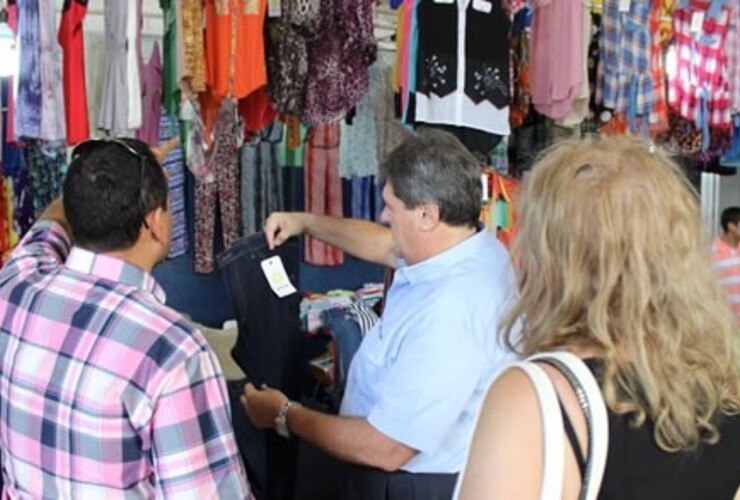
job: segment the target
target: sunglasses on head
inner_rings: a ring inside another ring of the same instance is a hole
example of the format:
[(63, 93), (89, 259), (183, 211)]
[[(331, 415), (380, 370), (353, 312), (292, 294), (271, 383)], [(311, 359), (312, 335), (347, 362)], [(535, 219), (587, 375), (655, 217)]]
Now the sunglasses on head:
[(124, 140), (112, 138), (110, 139), (93, 139), (82, 142), (75, 147), (72, 153), (72, 161), (86, 152), (92, 152), (97, 147), (108, 144), (114, 144), (124, 149), (139, 160), (140, 164), (139, 193), (139, 206), (142, 213), (142, 224), (149, 230), (149, 226), (145, 218), (145, 214), (146, 206), (144, 198), (144, 182), (145, 162), (148, 160), (146, 155), (138, 151)]

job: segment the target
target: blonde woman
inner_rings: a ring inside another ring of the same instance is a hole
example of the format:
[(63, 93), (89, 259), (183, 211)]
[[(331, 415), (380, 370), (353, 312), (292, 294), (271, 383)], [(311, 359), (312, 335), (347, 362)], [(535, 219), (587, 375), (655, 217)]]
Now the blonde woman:
[[(697, 196), (670, 158), (636, 138), (623, 137), (562, 143), (553, 148), (534, 168), (520, 195), (519, 251), (521, 295), (504, 326), (510, 341), (518, 321), (523, 326), (518, 346), (524, 355), (547, 351), (570, 351), (585, 360), (599, 381), (609, 415), (609, 449), (599, 499), (740, 499), (740, 376), (739, 339), (732, 314), (712, 271), (707, 243), (702, 234)], [(536, 393), (527, 376), (519, 369), (508, 369), (491, 387), (479, 419), (467, 464), (458, 484), (459, 500), (539, 499), (543, 466), (543, 434)], [(558, 370), (543, 365), (553, 383), (565, 415), (575, 431), (567, 441), (562, 499), (579, 499), (583, 464), (588, 449), (586, 421), (570, 384)]]

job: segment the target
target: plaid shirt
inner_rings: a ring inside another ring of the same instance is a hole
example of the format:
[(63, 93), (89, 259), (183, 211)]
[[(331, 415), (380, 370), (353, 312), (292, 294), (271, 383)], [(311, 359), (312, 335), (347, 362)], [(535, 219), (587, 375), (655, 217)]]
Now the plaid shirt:
[(164, 293), (151, 275), (121, 260), (70, 246), (70, 240), (56, 223), (43, 220), (29, 231), (0, 273), (0, 443), (5, 488), (2, 498), (252, 498), (231, 427), (228, 397), (219, 365), (201, 333), (164, 304)]
[(729, 24), (725, 47), (725, 54), (727, 58), (727, 77), (731, 99), (731, 114), (740, 113), (740, 9), (736, 3), (730, 5), (731, 8)]
[[(698, 123), (701, 113), (701, 92), (705, 90), (708, 96), (708, 123), (711, 127), (729, 129), (731, 126), (731, 102), (727, 77), (727, 55), (725, 51), (725, 42), (728, 32), (731, 10), (725, 4), (715, 20), (705, 15), (701, 33), (691, 33), (691, 22), (695, 9), (678, 8), (674, 13), (675, 62), (676, 70), (669, 78), (668, 89), (668, 101), (670, 106), (684, 118)], [(709, 2), (700, 3), (708, 8)]]
[(602, 35), (600, 42), (600, 54), (602, 73), (597, 90), (597, 101), (602, 102), (605, 107), (612, 109), (619, 113), (628, 113), (632, 93), (634, 101), (632, 105), (636, 115), (643, 115), (651, 112), (655, 100), (651, 60), (651, 50), (652, 40), (649, 28), (649, 13), (650, 7), (648, 2), (631, 0), (629, 12), (619, 12), (619, 0), (603, 0)]

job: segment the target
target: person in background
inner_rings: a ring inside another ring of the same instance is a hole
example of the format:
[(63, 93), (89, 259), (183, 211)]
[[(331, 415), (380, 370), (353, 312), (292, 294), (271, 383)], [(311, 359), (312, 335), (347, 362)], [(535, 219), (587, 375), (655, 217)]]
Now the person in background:
[(493, 235), (480, 226), (481, 185), (478, 161), (452, 135), (429, 129), (408, 139), (390, 154), (382, 166), (384, 210), (381, 218), (389, 227), (365, 221), (327, 217), (302, 213), (273, 213), (266, 222), (265, 231), (270, 248), (298, 235), (306, 233), (359, 258), (396, 269), (381, 320), (365, 336), (350, 366), (347, 385), (339, 416), (327, 415), (301, 406), (274, 389), (246, 386), (243, 401), (248, 416), (260, 428), (275, 428), (282, 436), (296, 435), (350, 464), (342, 497), (354, 499), (450, 499), (462, 464), (485, 389), (510, 355), (496, 333), (497, 324), (512, 301), (515, 283), (509, 254)]
[(725, 209), (721, 215), (721, 221), (722, 234), (716, 237), (712, 243), (712, 255), (715, 269), (726, 291), (737, 321), (740, 328), (740, 207), (734, 206)]
[(169, 253), (171, 222), (166, 175), (159, 162), (176, 141), (155, 153), (137, 139), (88, 141), (75, 147), (63, 187), (63, 197), (52, 203), (18, 245), (0, 273), (0, 446), (5, 498), (252, 498), (231, 426), (228, 397), (220, 366), (202, 334), (163, 302), (166, 295), (149, 272)]
[[(599, 499), (732, 499), (740, 485), (740, 341), (731, 312), (711, 268), (711, 262), (700, 220), (698, 197), (669, 156), (635, 137), (621, 137), (565, 142), (554, 147), (533, 168), (520, 193), (519, 230), (515, 252), (520, 261), (520, 298), (503, 324), (510, 337), (517, 324), (516, 339), (509, 338), (524, 355), (550, 351), (568, 351), (584, 359), (600, 384), (608, 412), (609, 446)], [(534, 385), (521, 369), (507, 369), (491, 386), (480, 414), (466, 467), (456, 493), (459, 500), (539, 499), (543, 469), (543, 426)], [(583, 463), (588, 457), (588, 436), (584, 414), (569, 383), (559, 371), (542, 364), (553, 383), (566, 418), (575, 430), (572, 440), (564, 430), (566, 451), (562, 499), (579, 499)]]

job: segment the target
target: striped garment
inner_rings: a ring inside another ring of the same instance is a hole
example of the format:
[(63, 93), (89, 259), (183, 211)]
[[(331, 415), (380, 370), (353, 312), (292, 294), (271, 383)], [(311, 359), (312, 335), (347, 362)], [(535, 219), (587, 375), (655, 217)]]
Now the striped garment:
[(714, 263), (714, 267), (720, 278), (720, 282), (726, 290), (734, 313), (740, 326), (740, 248), (732, 248), (719, 237), (712, 242), (712, 255)]
[[(170, 251), (167, 257), (171, 259), (184, 255), (188, 249), (188, 237), (186, 224), (185, 201), (185, 177), (182, 147), (177, 146), (164, 159), (163, 166), (168, 176), (168, 192), (169, 208), (172, 214), (172, 241)], [(159, 126), (159, 144), (165, 143), (172, 138), (180, 136), (179, 121), (168, 114), (162, 105)]]
[(0, 272), (0, 442), (5, 488), (1, 498), (252, 498), (231, 427), (228, 396), (219, 364), (200, 331), (188, 324), (179, 314), (164, 305), (164, 292), (149, 273), (121, 260), (74, 247), (59, 225), (43, 220), (30, 230)]

